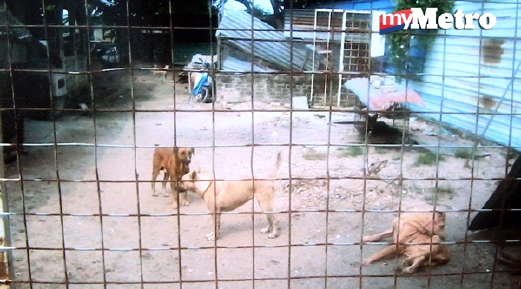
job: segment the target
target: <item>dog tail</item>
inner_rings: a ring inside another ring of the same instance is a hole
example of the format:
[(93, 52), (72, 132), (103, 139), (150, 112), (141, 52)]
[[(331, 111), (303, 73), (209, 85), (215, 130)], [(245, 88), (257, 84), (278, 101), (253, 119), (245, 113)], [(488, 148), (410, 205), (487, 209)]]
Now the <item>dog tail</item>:
[(281, 153), (280, 151), (277, 155), (276, 160), (275, 167), (273, 171), (270, 176), (270, 178), (276, 178), (277, 175), (281, 165), (282, 161)]

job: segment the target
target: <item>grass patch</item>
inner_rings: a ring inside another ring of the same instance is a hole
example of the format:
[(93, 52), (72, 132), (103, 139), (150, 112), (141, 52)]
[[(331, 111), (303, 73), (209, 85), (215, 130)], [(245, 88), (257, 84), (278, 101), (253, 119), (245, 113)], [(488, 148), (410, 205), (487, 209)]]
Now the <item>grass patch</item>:
[(338, 149), (339, 154), (338, 152), (339, 157), (354, 157), (362, 155), (364, 155), (365, 151), (365, 149), (364, 147), (356, 146), (352, 146), (350, 147), (343, 147)]
[(327, 154), (325, 153), (318, 152), (313, 149), (308, 149), (304, 155), (302, 157), (306, 160), (324, 160), (327, 158)]
[(390, 150), (389, 149), (388, 147), (375, 147), (375, 153), (380, 154), (388, 154)]
[(416, 166), (427, 165), (435, 165), (437, 160), (442, 161), (443, 159), (443, 157), (432, 152), (428, 151), (428, 152), (421, 153), (416, 160), (414, 164)]
[(430, 205), (435, 205), (440, 198), (442, 198), (453, 199), (456, 194), (454, 189), (452, 187), (448, 186), (439, 186), (441, 187), (428, 189), (427, 192), (424, 196), (425, 201)]
[(472, 151), (472, 149), (468, 148), (460, 148), (456, 150), (454, 155), (456, 158), (467, 159), (469, 160), (473, 158)]

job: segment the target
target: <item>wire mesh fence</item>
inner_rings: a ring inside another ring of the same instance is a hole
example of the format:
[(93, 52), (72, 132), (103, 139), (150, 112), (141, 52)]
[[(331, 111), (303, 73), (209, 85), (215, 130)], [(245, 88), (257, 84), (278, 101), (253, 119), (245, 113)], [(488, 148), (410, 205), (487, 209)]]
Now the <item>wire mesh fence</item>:
[(2, 148), (5, 165), (2, 172), (3, 232), (1, 279), (5, 285), (19, 288), (519, 288), (519, 266), (519, 171), (520, 123), (518, 1), (456, 1), (453, 8), (469, 13), (491, 13), (499, 19), (494, 29), (420, 31), (408, 29), (389, 36), (379, 35), (380, 16), (397, 10), (394, 2), (374, 1), (317, 3), (228, 1), (183, 3), (175, 1), (4, 1), (0, 15)]

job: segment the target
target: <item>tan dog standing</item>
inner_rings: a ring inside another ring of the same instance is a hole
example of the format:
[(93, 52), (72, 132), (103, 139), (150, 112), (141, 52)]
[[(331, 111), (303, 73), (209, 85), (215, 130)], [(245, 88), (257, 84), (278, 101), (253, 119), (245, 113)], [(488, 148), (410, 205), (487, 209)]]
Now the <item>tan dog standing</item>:
[[(183, 184), (187, 190), (190, 190), (197, 194), (201, 197), (212, 214), (215, 226), (215, 231), (205, 235), (208, 240), (219, 238), (221, 212), (231, 211), (241, 206), (255, 197), (258, 201), (261, 208), (266, 215), (268, 222), (268, 226), (260, 231), (263, 233), (269, 233), (268, 238), (276, 238), (279, 234), (278, 222), (273, 214), (268, 213), (273, 210), (275, 189), (271, 181), (257, 180), (253, 182), (252, 180), (240, 181), (217, 181), (211, 180), (211, 177), (203, 175), (195, 171), (185, 175)], [(269, 178), (275, 178), (281, 163), (281, 154), (278, 153), (275, 168)]]
[(413, 273), (421, 266), (436, 266), (448, 262), (450, 258), (450, 252), (448, 248), (440, 242), (444, 241), (445, 214), (438, 212), (435, 213), (429, 212), (423, 213), (402, 213), (399, 218), (394, 219), (392, 223), (392, 228), (384, 232), (377, 234), (363, 237), (363, 242), (371, 242), (378, 241), (384, 238), (393, 237), (394, 244), (392, 244), (363, 261), (361, 265), (367, 265), (392, 254), (402, 254), (407, 257), (402, 263), (407, 267), (403, 269), (403, 273)]
[[(178, 182), (181, 181), (182, 177), (189, 172), (189, 165), (191, 161), (191, 158), (194, 153), (194, 148), (180, 148), (174, 147), (173, 149), (167, 148), (155, 148), (153, 158), (152, 185), (153, 196), (157, 196), (155, 188), (155, 181), (161, 170), (164, 170), (164, 177), (162, 182), (163, 196), (168, 197), (169, 195), (166, 190), (166, 184), (169, 179), (173, 191), (178, 193), (179, 197), (179, 201), (181, 205), (185, 206), (189, 205), (186, 195), (186, 189), (181, 186), (178, 186)], [(178, 204), (177, 196), (174, 195), (173, 208), (177, 208)]]
[(152, 70), (153, 78), (151, 79), (154, 79), (156, 75), (159, 75), (163, 80), (163, 82), (166, 82), (167, 76), (168, 71), (170, 67), (171, 66), (167, 65), (163, 68), (159, 68), (155, 63), (154, 65), (154, 69)]

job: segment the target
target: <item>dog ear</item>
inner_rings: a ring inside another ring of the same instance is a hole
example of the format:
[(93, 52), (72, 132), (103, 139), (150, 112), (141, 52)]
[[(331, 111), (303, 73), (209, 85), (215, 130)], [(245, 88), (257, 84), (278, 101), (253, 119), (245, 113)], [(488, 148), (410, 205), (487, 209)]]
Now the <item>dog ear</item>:
[(190, 148), (192, 154), (195, 154), (195, 149), (194, 148)]
[(174, 155), (177, 155), (179, 150), (179, 148), (178, 147), (174, 147), (173, 150)]

